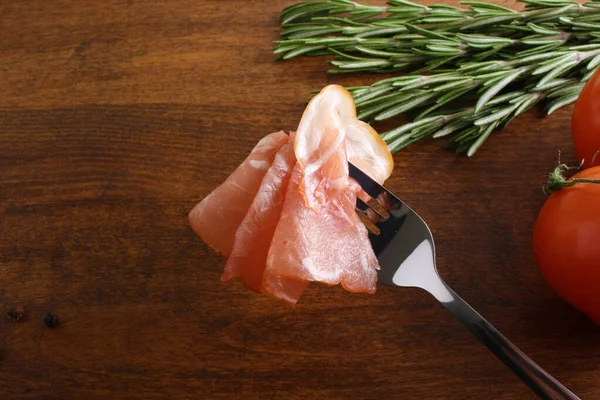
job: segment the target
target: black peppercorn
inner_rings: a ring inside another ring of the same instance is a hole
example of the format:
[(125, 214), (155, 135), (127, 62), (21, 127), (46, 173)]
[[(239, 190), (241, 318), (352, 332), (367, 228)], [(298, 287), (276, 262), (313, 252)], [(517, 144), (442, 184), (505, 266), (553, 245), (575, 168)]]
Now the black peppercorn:
[(55, 315), (48, 313), (47, 313), (44, 318), (44, 322), (47, 327), (50, 328), (56, 328), (59, 324), (59, 317)]

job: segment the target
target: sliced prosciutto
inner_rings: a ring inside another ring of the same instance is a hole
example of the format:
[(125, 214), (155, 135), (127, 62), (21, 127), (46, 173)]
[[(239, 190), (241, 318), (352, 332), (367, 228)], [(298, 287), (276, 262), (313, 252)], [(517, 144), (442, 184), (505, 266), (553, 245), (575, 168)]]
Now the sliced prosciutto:
[[(222, 280), (228, 281), (238, 277), (242, 284), (249, 289), (259, 293), (263, 291), (263, 277), (268, 253), (275, 230), (279, 221), (286, 191), (291, 173), (296, 161), (293, 149), (293, 135), (289, 143), (282, 146), (265, 176), (247, 213), (236, 232), (233, 248), (227, 260)], [(273, 284), (275, 296), (288, 303), (294, 304), (307, 286), (306, 280), (286, 280), (276, 276), (272, 276), (266, 279)]]
[[(352, 292), (374, 293), (376, 288), (378, 263), (368, 239), (368, 232), (355, 213), (356, 196), (355, 187), (350, 186), (345, 190), (341, 190), (325, 204), (314, 208), (308, 206), (299, 189), (304, 175), (301, 168), (297, 165), (291, 180), (284, 208), (270, 248), (266, 269), (266, 273), (289, 279), (315, 281), (333, 285), (342, 284), (344, 288)], [(268, 293), (274, 293), (268, 281), (264, 281), (265, 288)]]
[(269, 134), (260, 140), (248, 156), (236, 170), (218, 187), (191, 210), (188, 217), (190, 225), (196, 234), (209, 246), (227, 256), (229, 255), (233, 246), (235, 235), (258, 191), (262, 181), (270, 167), (277, 153), (290, 137), (282, 131)]
[(376, 289), (378, 263), (370, 244), (367, 231), (355, 212), (356, 197), (369, 197), (348, 175), (348, 161), (352, 162), (381, 184), (390, 176), (394, 161), (385, 143), (369, 125), (357, 119), (354, 100), (342, 86), (330, 85), (312, 99), (302, 117), (296, 134), (289, 137), (280, 131), (263, 138), (250, 155), (228, 179), (190, 212), (189, 219), (194, 230), (207, 244), (223, 253), (227, 258), (222, 281), (238, 280), (250, 290), (271, 295), (290, 305), (296, 303), (310, 282), (319, 282), (329, 285), (341, 285), (350, 292), (374, 293)]
[[(356, 197), (361, 188), (349, 178), (348, 167), (346, 131), (347, 119), (355, 119), (353, 100), (337, 95), (337, 87), (322, 91), (323, 97), (309, 105), (305, 114), (311, 116), (300, 121), (295, 141), (297, 160), (288, 188), (281, 216), (270, 247), (266, 268), (267, 273), (290, 279), (322, 282), (331, 285), (342, 284), (345, 289), (354, 292), (374, 293), (376, 289), (378, 262), (368, 238), (368, 231), (355, 213)], [(264, 281), (265, 291), (272, 292), (268, 282)]]

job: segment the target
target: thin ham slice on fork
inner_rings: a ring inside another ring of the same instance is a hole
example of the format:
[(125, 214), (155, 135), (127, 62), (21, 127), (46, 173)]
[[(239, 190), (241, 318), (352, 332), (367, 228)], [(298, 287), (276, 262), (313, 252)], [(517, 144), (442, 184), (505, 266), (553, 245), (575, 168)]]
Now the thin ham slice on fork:
[(296, 304), (309, 282), (320, 282), (329, 285), (340, 284), (350, 292), (374, 293), (376, 289), (378, 263), (370, 244), (367, 230), (355, 213), (356, 197), (364, 195), (360, 188), (348, 175), (348, 161), (353, 162), (381, 184), (389, 177), (393, 168), (391, 153), (379, 135), (367, 124), (357, 119), (354, 100), (342, 86), (330, 85), (312, 99), (304, 113), (296, 133), (289, 136), (281, 132), (271, 134), (262, 139), (247, 158), (229, 177), (226, 181), (211, 193), (190, 212), (189, 221), (195, 232), (211, 247), (219, 251), (227, 258), (222, 280), (227, 281), (238, 278), (245, 287), (256, 292), (269, 294), (290, 305)]
[(188, 219), (193, 230), (205, 243), (225, 256), (229, 255), (233, 247), (236, 232), (257, 193), (263, 179), (281, 147), (288, 142), (289, 137), (282, 131), (272, 133), (261, 139), (240, 166), (218, 187), (193, 208), (189, 214)]
[(259, 293), (263, 292), (263, 278), (268, 282), (272, 294), (285, 302), (293, 304), (298, 300), (308, 283), (305, 279), (288, 279), (272, 274), (264, 278), (264, 274), (269, 250), (277, 226), (279, 221), (291, 173), (296, 161), (293, 149), (293, 134), (288, 143), (282, 146), (265, 176), (255, 197), (236, 233), (232, 251), (227, 260), (222, 280), (228, 281), (238, 277), (243, 285), (249, 289)]

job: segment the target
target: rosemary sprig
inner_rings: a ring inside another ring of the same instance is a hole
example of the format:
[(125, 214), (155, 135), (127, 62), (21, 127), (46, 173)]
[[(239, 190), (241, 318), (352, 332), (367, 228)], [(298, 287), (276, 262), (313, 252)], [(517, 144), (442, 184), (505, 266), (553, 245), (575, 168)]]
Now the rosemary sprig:
[(408, 75), (386, 79), (366, 87), (355, 87), (350, 90), (359, 110), (359, 118), (370, 122), (385, 120), (410, 111), (419, 111), (411, 122), (381, 134), (393, 153), (426, 136), (441, 137), (454, 134), (448, 145), (460, 152), (466, 151), (469, 156), (475, 153), (494, 129), (505, 126), (516, 117), (546, 99), (547, 114), (552, 113), (557, 109), (576, 100), (589, 74), (583, 75), (577, 70), (578, 66), (587, 64), (593, 72), (597, 67), (600, 51), (600, 43), (587, 50), (578, 50), (578, 47), (513, 59), (465, 64), (452, 72), (429, 75)]
[(279, 59), (288, 59), (303, 55), (335, 55), (330, 73), (363, 72), (406, 72), (410, 74), (382, 80), (370, 86), (348, 88), (355, 99), (361, 119), (371, 122), (384, 120), (409, 112), (413, 121), (381, 134), (393, 152), (397, 151), (426, 136), (449, 137), (448, 147), (473, 155), (494, 130), (505, 126), (516, 117), (537, 104), (543, 103), (548, 114), (576, 100), (585, 82), (600, 65), (600, 1), (581, 4), (568, 0), (519, 0), (527, 5), (519, 12), (493, 4), (477, 1), (464, 1), (465, 8), (442, 5), (425, 6), (405, 0), (389, 0), (386, 7), (366, 5), (347, 0), (301, 2), (285, 9), (282, 14), (282, 40), (276, 41), (275, 53)]

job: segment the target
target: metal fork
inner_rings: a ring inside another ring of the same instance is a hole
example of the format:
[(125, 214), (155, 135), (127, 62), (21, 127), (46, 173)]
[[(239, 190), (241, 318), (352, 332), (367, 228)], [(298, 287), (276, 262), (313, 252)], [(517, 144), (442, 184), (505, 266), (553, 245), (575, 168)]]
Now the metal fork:
[(573, 400), (579, 398), (542, 368), (506, 338), (452, 290), (441, 278), (436, 270), (434, 241), (429, 228), (421, 217), (393, 194), (350, 163), (350, 175), (372, 199), (367, 202), (357, 198), (357, 211), (370, 232), (370, 240), (380, 264), (379, 279), (384, 284), (401, 287), (420, 287), (432, 295), (461, 322), (500, 360), (509, 368), (542, 399), (566, 399)]

